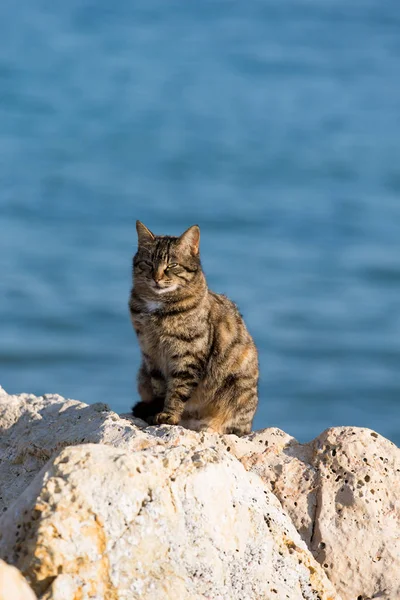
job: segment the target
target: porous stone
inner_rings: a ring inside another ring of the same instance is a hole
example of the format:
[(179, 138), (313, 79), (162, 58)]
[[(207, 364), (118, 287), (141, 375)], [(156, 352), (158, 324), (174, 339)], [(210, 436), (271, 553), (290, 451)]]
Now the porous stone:
[(310, 545), (314, 555), (325, 568), (330, 578), (346, 598), (378, 598), (382, 600), (392, 600), (400, 596), (400, 451), (393, 443), (369, 429), (343, 427), (330, 429), (317, 438), (313, 445), (314, 464), (318, 469), (318, 483), (314, 532)]
[(270, 486), (317, 560), (323, 567), (337, 590), (345, 600), (376, 598), (384, 600), (393, 600), (400, 597), (400, 451), (393, 443), (371, 430), (351, 427), (330, 428), (308, 444), (292, 443), (285, 447), (280, 456), (276, 456), (267, 449), (262, 453), (249, 454), (241, 458), (246, 469), (255, 472)]

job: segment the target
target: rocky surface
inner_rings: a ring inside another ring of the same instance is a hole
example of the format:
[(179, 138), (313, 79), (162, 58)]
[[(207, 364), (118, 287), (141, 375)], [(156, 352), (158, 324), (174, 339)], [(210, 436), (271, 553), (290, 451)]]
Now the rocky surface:
[(189, 448), (203, 448), (212, 446), (230, 451), (233, 455), (240, 457), (251, 452), (255, 453), (265, 444), (275, 444), (280, 448), (293, 439), (277, 429), (269, 429), (242, 439), (234, 435), (222, 436), (215, 434), (200, 434), (178, 427), (163, 426), (157, 427), (147, 427), (145, 422), (127, 415), (119, 416), (113, 412), (104, 404), (87, 405), (75, 400), (65, 399), (59, 395), (49, 394), (38, 397), (30, 394), (8, 395), (0, 386), (0, 481), (8, 483), (2, 486), (0, 497), (0, 514), (16, 499), (50, 458), (65, 447), (86, 443), (98, 443), (105, 444), (131, 452), (155, 445), (168, 446), (184, 445)]
[(216, 449), (190, 450), (183, 447), (163, 448), (159, 446), (131, 453), (103, 445), (85, 445), (64, 449), (33, 481), (30, 486), (1, 519), (1, 551), (6, 561), (17, 565), (40, 597), (57, 600), (67, 598), (167, 599), (218, 598), (237, 600), (265, 598), (318, 600), (336, 597), (332, 585), (310, 553), (276, 498), (255, 474), (247, 473), (236, 459)]
[(330, 429), (304, 446), (278, 429), (270, 428), (242, 438), (192, 432), (176, 426), (148, 427), (142, 422), (128, 417), (119, 417), (104, 405), (89, 405), (55, 396), (9, 396), (0, 390), (0, 474), (3, 515), (0, 522), (0, 556), (23, 571), (41, 600), (105, 598), (208, 598), (212, 599), (295, 598), (365, 600), (369, 598), (400, 599), (400, 532), (399, 522), (400, 450), (373, 431), (348, 427)]

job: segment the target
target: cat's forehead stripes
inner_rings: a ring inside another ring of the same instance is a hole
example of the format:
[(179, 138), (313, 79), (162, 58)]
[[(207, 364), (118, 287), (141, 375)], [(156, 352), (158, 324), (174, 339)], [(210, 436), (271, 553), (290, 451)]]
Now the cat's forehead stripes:
[(158, 237), (155, 241), (155, 245), (153, 253), (153, 258), (155, 262), (160, 263), (169, 262), (171, 257), (171, 252), (175, 244), (177, 238), (169, 237)]

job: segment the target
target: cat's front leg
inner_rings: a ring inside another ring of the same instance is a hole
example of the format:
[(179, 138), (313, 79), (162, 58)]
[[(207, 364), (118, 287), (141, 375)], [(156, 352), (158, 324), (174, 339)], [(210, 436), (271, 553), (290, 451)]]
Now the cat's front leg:
[(138, 390), (141, 400), (132, 409), (133, 416), (144, 420), (149, 424), (153, 424), (155, 415), (161, 412), (164, 408), (165, 394), (165, 383), (160, 372), (154, 369), (150, 370), (143, 362), (138, 373)]
[(169, 375), (168, 387), (163, 410), (155, 416), (154, 423), (159, 424), (167, 424), (174, 425), (178, 424), (181, 419), (186, 403), (190, 398), (193, 392), (197, 386), (200, 380), (200, 369), (196, 366), (183, 370), (175, 370)]

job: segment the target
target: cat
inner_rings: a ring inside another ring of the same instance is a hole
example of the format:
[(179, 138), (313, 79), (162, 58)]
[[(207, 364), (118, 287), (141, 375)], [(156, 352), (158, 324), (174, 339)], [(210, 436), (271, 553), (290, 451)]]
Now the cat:
[(177, 424), (199, 431), (213, 431), (221, 434), (232, 433), (240, 436), (250, 433), (258, 401), (258, 357), (256, 347), (235, 304), (225, 296), (213, 292), (208, 289), (199, 254), (200, 230), (197, 225), (190, 227), (179, 237), (154, 235), (143, 223), (137, 220), (138, 249), (133, 261), (133, 283), (129, 303), (130, 315), (142, 352), (142, 361), (138, 374), (138, 389), (141, 400), (132, 409), (133, 415), (152, 424)]

